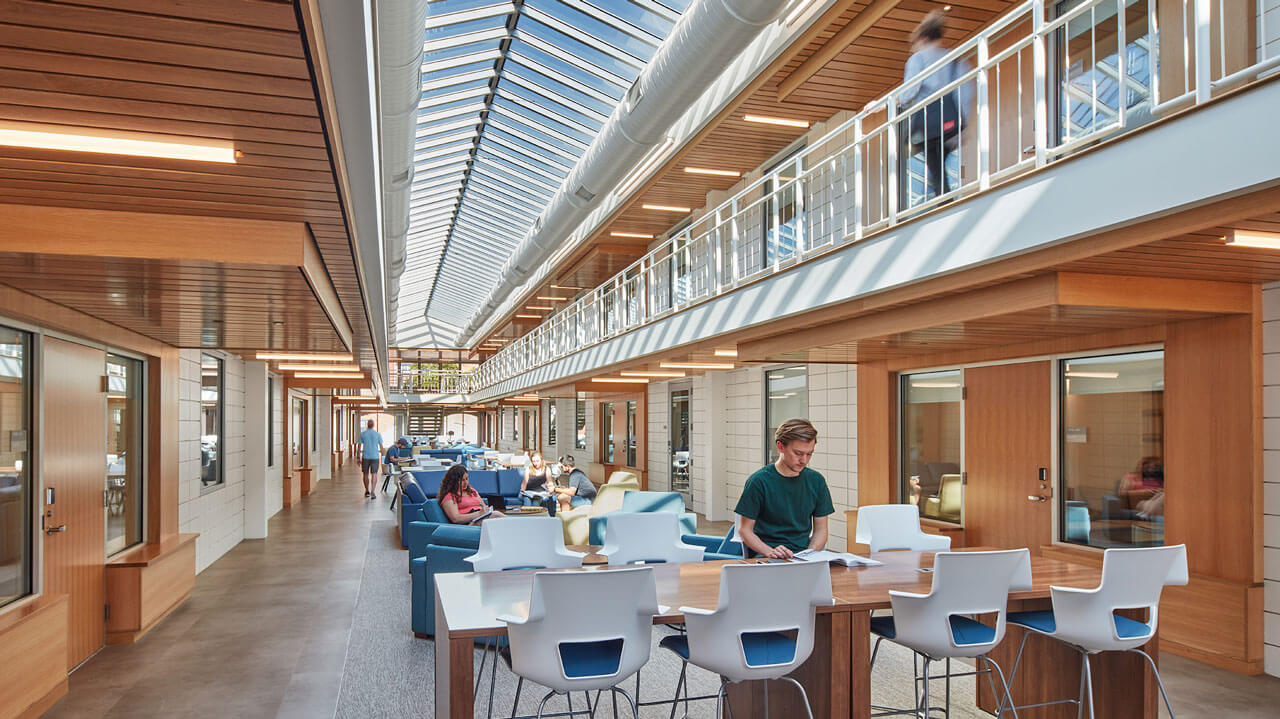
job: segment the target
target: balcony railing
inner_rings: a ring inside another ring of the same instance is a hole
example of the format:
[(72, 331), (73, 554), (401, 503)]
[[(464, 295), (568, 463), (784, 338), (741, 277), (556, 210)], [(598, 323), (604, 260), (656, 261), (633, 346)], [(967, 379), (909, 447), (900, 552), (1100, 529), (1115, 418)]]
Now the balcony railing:
[[(621, 272), (494, 355), (473, 373), (471, 389), (483, 389), (827, 252), (857, 242), (946, 202), (979, 193), (1174, 111), (1210, 100), (1214, 94), (1250, 82), (1280, 67), (1280, 40), (1257, 4), (1228, 0), (1084, 0), (1051, 4), (1036, 0), (1019, 5), (925, 70), (919, 79), (943, 73), (950, 81), (927, 95), (919, 91), (920, 79), (900, 85), (761, 178), (755, 180)], [(911, 137), (913, 124), (928, 126), (948, 95), (973, 100), (957, 119), (961, 128), (943, 150), (943, 138)], [(928, 188), (930, 153), (940, 156), (946, 181), (933, 193)]]
[(390, 375), (389, 392), (401, 394), (421, 394), (464, 395), (471, 391), (473, 372), (456, 370), (393, 369)]

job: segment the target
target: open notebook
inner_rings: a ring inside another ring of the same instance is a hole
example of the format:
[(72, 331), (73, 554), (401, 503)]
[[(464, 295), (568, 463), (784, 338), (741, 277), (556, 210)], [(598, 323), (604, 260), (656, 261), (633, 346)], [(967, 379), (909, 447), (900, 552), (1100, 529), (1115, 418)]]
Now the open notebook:
[(841, 553), (824, 550), (807, 549), (794, 554), (794, 558), (799, 560), (819, 562), (823, 561), (848, 566), (879, 566), (883, 563), (876, 560), (862, 557), (849, 553)]

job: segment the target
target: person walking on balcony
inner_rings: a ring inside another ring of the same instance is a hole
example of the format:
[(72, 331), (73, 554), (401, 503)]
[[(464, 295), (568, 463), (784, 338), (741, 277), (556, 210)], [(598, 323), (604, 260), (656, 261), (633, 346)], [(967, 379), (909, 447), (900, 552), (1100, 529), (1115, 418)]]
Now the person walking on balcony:
[(365, 489), (365, 497), (370, 498), (376, 497), (375, 491), (379, 470), (379, 465), (383, 452), (382, 436), (374, 428), (374, 420), (368, 420), (365, 430), (360, 433), (359, 440), (362, 450), (361, 456), (362, 478)]
[[(924, 155), (926, 197), (936, 197), (952, 190), (946, 170), (946, 158), (959, 147), (962, 133), (967, 126), (973, 100), (973, 82), (966, 82), (911, 113), (901, 132), (905, 152), (899, 153), (900, 205), (904, 208), (911, 206), (909, 169), (913, 158), (918, 155)], [(955, 60), (921, 77), (923, 72), (950, 52), (942, 43), (946, 24), (944, 13), (935, 10), (929, 13), (910, 34), (911, 54), (906, 64), (904, 74), (904, 91), (898, 98), (899, 111), (904, 111), (963, 76), (970, 69), (962, 60)]]

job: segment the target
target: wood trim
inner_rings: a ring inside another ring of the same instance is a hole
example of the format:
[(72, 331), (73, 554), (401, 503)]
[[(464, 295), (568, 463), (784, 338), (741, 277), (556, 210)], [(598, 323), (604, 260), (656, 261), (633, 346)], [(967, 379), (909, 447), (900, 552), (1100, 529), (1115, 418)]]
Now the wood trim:
[(860, 504), (886, 504), (896, 501), (897, 491), (896, 469), (897, 406), (896, 395), (897, 374), (888, 371), (885, 362), (871, 362), (858, 365), (857, 384), (857, 455), (858, 499)]
[[(29, 253), (36, 249), (43, 254), (165, 260), (200, 260), (213, 262), (258, 265), (302, 265), (304, 244), (309, 238), (304, 223), (205, 216), (116, 211), (35, 205), (0, 204), (0, 251)], [(39, 237), (39, 243), (34, 245), (31, 239)]]
[(33, 704), (25, 711), (17, 715), (18, 719), (39, 719), (63, 697), (67, 694), (69, 687), (67, 678), (63, 678), (42, 697)]
[(106, 564), (106, 598), (110, 611), (106, 626), (106, 644), (134, 643), (188, 599), (195, 582), (195, 568), (196, 534), (181, 534), (161, 544), (145, 545)]
[(843, 27), (814, 53), (778, 83), (777, 97), (778, 101), (785, 101), (805, 83), (845, 50), (850, 45), (886, 15), (897, 7), (901, 0), (874, 0), (859, 13), (853, 22)]
[(1161, 324), (1155, 326), (1084, 335), (1069, 336), (1003, 346), (937, 353), (887, 361), (891, 371), (900, 372), (925, 367), (938, 367), (1041, 356), (1098, 349), (1164, 343), (1167, 325)]
[(353, 329), (348, 321), (337, 292), (324, 264), (323, 258), (315, 244), (314, 236), (308, 231), (307, 239), (303, 247), (303, 261), (300, 268), (303, 276), (310, 286), (322, 310), (328, 318), (346, 349), (353, 352)]
[(38, 716), (67, 692), (67, 661), (70, 605), (67, 595), (39, 595), (0, 611), (0, 666), (5, 667), (5, 681), (0, 683), (0, 719)]
[(1089, 274), (1073, 272), (1058, 272), (1058, 305), (1100, 306), (1229, 314), (1251, 314), (1254, 308), (1254, 286), (1249, 284), (1215, 281), (1156, 277)]

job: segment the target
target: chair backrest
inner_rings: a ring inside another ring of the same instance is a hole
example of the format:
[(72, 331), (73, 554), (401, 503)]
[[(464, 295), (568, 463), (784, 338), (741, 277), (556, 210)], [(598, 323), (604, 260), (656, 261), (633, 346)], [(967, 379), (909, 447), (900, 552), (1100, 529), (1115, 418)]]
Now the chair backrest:
[(427, 497), (419, 485), (411, 479), (406, 479), (401, 480), (401, 489), (407, 499), (414, 504), (421, 504), (427, 501)]
[(906, 504), (862, 505), (858, 509), (855, 531), (855, 542), (869, 545), (872, 552), (888, 550), (943, 551), (950, 549), (950, 537), (926, 534), (921, 529), (917, 505)]
[(684, 498), (679, 492), (627, 491), (623, 498), (621, 512), (664, 512), (676, 514), (681, 514), (685, 511)]
[[(1091, 650), (1126, 649), (1144, 644), (1158, 630), (1158, 606), (1163, 586), (1187, 585), (1189, 578), (1185, 544), (1160, 547), (1132, 548), (1114, 548), (1105, 550), (1100, 585), (1095, 589), (1051, 587), (1056, 627), (1055, 635)], [(1147, 621), (1128, 620), (1115, 614), (1118, 610), (1144, 608), (1150, 613)]]
[(640, 562), (680, 562), (701, 561), (706, 548), (684, 543), (681, 538), (681, 529), (678, 515), (667, 513), (640, 513), (614, 512), (606, 516), (606, 542), (600, 553), (607, 555), (610, 565), (622, 565)]
[(513, 453), (499, 453), (497, 457), (498, 462), (502, 464), (507, 464), (511, 463), (513, 457)]
[(720, 546), (716, 551), (721, 554), (726, 554), (742, 556), (745, 558), (745, 548), (743, 544), (736, 539), (736, 530), (737, 524), (735, 521), (730, 527)]
[(939, 518), (958, 521), (961, 516), (963, 480), (962, 475), (956, 473), (942, 474), (938, 491), (939, 505)]
[(471, 487), (478, 493), (482, 495), (495, 495), (500, 494), (498, 477), (496, 472), (491, 470), (479, 470), (473, 469), (468, 471), (468, 481)]
[(611, 473), (606, 483), (609, 485), (633, 485), (629, 488), (639, 490), (639, 480), (638, 476), (631, 472), (619, 470)]
[(562, 523), (558, 519), (549, 517), (491, 518), (481, 524), (480, 544), (476, 554), (468, 558), (477, 572), (501, 571), (513, 569), (544, 569), (582, 567), (583, 554), (569, 551), (565, 548)]
[(620, 510), (623, 505), (625, 495), (632, 490), (623, 485), (606, 484), (599, 487), (595, 498), (589, 508), (589, 516), (599, 516)]
[(830, 568), (823, 562), (795, 562), (782, 564), (726, 564), (721, 568), (718, 607), (712, 612), (697, 609), (681, 608), (686, 617), (691, 663), (734, 680), (776, 678), (787, 674), (809, 657), (813, 647), (816, 607), (833, 603)]
[[(1031, 585), (1030, 557), (1028, 549), (973, 552), (940, 552), (935, 557), (931, 591), (925, 595), (890, 591), (896, 634), (895, 641), (935, 657), (970, 657), (984, 654), (1002, 640), (1005, 632), (1007, 602), (1010, 589), (1029, 589)], [(981, 625), (967, 619), (968, 615), (995, 614), (994, 626)]]
[(544, 686), (561, 690), (583, 690), (610, 687), (639, 670), (649, 660), (653, 617), (661, 611), (657, 601), (656, 584), (651, 566), (580, 572), (538, 572), (534, 577), (526, 622), (508, 624), (512, 669), (517, 674)]
[(428, 545), (445, 546), (475, 550), (479, 545), (481, 534), (476, 527), (461, 525), (444, 524), (435, 528), (430, 537)]
[(433, 470), (429, 471), (415, 471), (411, 472), (415, 480), (428, 497), (434, 497), (438, 495), (440, 485), (445, 474), (445, 470)]
[(449, 519), (439, 504), (438, 499), (429, 499), (423, 505), (421, 510), (425, 521), (442, 524), (450, 524)]
[(512, 469), (496, 469), (499, 494), (506, 496), (513, 497), (519, 494), (522, 481), (524, 476), (522, 470)]

